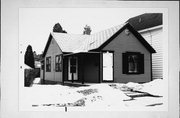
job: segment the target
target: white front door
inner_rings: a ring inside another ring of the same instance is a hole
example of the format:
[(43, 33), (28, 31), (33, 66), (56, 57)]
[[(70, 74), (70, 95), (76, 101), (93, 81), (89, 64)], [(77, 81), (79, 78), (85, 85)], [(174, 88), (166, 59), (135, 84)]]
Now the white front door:
[(113, 53), (108, 52), (104, 52), (106, 53), (103, 53), (103, 81), (113, 81)]
[(68, 80), (72, 80), (73, 77), (73, 80), (78, 80), (78, 64), (77, 57), (72, 57), (74, 58), (70, 57), (69, 56), (68, 63)]

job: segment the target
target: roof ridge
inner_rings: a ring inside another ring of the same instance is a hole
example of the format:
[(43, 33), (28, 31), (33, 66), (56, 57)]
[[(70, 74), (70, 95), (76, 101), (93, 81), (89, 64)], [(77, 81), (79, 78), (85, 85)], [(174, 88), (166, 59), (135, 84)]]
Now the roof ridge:
[(129, 22), (126, 22), (119, 25), (116, 25), (112, 26), (109, 28), (101, 30), (89, 35), (80, 34), (76, 34), (70, 33), (72, 34), (67, 33), (57, 32), (50, 32), (51, 34), (58, 33), (56, 34), (61, 34), (74, 35), (86, 36), (90, 36), (94, 34), (100, 33), (100, 32), (104, 31), (117, 27), (123, 26), (127, 24)]

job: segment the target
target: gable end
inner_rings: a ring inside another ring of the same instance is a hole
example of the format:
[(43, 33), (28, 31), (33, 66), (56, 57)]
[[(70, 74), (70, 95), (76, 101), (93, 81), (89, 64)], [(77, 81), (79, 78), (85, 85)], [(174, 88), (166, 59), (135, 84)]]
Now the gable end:
[(136, 35), (136, 37), (147, 49), (150, 53), (156, 53), (156, 52), (153, 48), (141, 35), (142, 34), (139, 34), (130, 24), (126, 27), (128, 27), (131, 32), (132, 32), (135, 37)]
[(128, 23), (125, 25), (118, 31), (105, 42), (98, 48), (96, 49), (90, 50), (93, 51), (100, 51), (106, 46), (114, 39), (123, 31), (127, 28), (131, 31), (136, 38), (141, 42), (150, 53), (155, 53), (156, 52), (150, 45), (137, 31)]

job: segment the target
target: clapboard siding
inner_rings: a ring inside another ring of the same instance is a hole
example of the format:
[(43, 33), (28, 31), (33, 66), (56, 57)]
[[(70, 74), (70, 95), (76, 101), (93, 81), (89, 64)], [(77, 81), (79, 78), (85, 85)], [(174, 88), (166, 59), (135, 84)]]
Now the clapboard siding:
[[(49, 47), (45, 56), (45, 80), (55, 81), (58, 82), (62, 82), (62, 72), (55, 72), (55, 59), (56, 55), (62, 54), (62, 52), (59, 47), (56, 41), (52, 38), (51, 42), (50, 43)], [(47, 57), (51, 57), (51, 70), (50, 72), (46, 72), (46, 59)]]
[(153, 79), (162, 78), (163, 78), (163, 53), (162, 44), (163, 46), (162, 41), (163, 43), (162, 39), (163, 41), (162, 37), (163, 39), (162, 35), (163, 29), (162, 27), (159, 27), (154, 29), (143, 31), (142, 33), (141, 31), (139, 32), (146, 40), (156, 51), (156, 53), (152, 54), (152, 71)]

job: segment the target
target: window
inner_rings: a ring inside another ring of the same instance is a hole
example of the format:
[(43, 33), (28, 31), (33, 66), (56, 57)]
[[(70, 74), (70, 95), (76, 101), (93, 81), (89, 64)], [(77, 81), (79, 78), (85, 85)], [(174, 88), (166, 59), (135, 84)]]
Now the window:
[(46, 72), (51, 72), (51, 57), (47, 57), (46, 60)]
[(144, 54), (142, 54), (138, 52), (125, 52), (127, 53), (123, 53), (123, 69), (122, 67), (123, 71), (123, 74), (143, 74), (144, 72)]
[(55, 62), (55, 71), (57, 72), (61, 72), (62, 70), (62, 56), (60, 55), (56, 55)]

